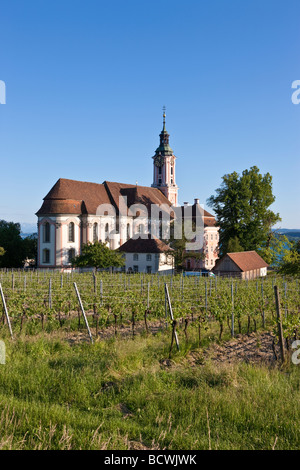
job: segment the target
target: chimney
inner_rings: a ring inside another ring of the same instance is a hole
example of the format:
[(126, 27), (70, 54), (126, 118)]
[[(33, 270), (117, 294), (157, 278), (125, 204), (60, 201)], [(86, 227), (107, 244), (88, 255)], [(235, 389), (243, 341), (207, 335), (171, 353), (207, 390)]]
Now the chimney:
[(194, 199), (194, 204), (197, 205), (199, 205), (199, 199), (197, 198)]
[(190, 204), (188, 202), (184, 202), (184, 207), (188, 206)]

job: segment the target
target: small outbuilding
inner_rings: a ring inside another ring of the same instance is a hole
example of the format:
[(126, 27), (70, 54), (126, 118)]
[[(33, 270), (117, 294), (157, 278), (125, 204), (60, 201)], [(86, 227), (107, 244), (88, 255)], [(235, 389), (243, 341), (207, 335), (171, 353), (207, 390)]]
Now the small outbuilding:
[(234, 277), (238, 277), (242, 279), (254, 279), (258, 277), (266, 276), (267, 272), (268, 264), (262, 259), (260, 255), (254, 251), (249, 251), (243, 252), (228, 253), (218, 260), (213, 270), (214, 274), (218, 276)]
[(131, 238), (117, 250), (124, 253), (126, 260), (125, 269), (127, 273), (138, 273), (136, 272), (148, 273), (173, 274), (174, 270), (174, 256), (172, 252), (174, 251), (171, 247), (156, 237), (150, 235), (142, 235), (143, 238)]

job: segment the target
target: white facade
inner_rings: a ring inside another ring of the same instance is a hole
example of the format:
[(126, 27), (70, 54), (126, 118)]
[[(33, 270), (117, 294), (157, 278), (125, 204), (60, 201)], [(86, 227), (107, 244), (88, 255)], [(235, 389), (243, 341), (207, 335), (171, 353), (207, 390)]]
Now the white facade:
[(260, 276), (264, 277), (265, 276), (267, 275), (267, 267), (264, 267), (260, 269)]
[(124, 253), (126, 260), (125, 268), (127, 273), (129, 272), (152, 273), (169, 274), (173, 274), (174, 270), (174, 257), (171, 255), (163, 253)]
[[(71, 259), (80, 254), (82, 245), (87, 243), (97, 241), (106, 242), (111, 249), (116, 249), (141, 229), (136, 223), (132, 216), (122, 219), (120, 223), (121, 233), (115, 233), (116, 229), (116, 224), (114, 216), (103, 216), (59, 215), (49, 217), (47, 216), (38, 218), (38, 267), (63, 268), (71, 267)], [(117, 224), (119, 224), (119, 218), (117, 218)]]

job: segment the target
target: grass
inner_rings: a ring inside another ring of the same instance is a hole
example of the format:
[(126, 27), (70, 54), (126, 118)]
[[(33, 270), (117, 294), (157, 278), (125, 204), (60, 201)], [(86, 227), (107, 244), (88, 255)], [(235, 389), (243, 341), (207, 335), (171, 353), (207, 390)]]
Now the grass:
[(174, 353), (171, 367), (163, 367), (160, 361), (168, 357), (171, 332), (125, 339), (112, 338), (91, 344), (83, 342), (70, 344), (60, 332), (41, 332), (34, 336), (23, 336), (11, 342), (4, 327), (0, 332), (0, 336), (6, 343), (6, 365), (0, 365), (0, 449), (127, 449), (147, 447), (153, 449), (278, 449), (299, 449), (300, 445), (300, 385), (299, 366), (293, 366), (283, 369), (246, 364), (218, 364), (207, 362), (201, 365), (191, 366), (188, 360), (188, 348), (183, 345), (180, 352)]

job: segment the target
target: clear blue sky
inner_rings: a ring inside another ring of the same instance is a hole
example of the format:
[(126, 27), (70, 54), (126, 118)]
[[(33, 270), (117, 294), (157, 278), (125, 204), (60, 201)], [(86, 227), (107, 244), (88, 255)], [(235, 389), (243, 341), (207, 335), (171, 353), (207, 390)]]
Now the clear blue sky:
[(35, 212), (39, 209), (42, 199), (60, 177), (101, 183), (105, 180), (152, 185), (152, 156), (157, 146), (162, 125), (162, 106), (167, 106), (167, 129), (171, 135), (170, 143), (177, 157), (177, 180), (180, 203), (198, 198), (202, 204), (219, 187), (223, 174), (235, 171), (240, 172), (256, 164), (262, 173), (271, 172), (276, 202), (272, 208), (280, 213), (282, 220), (281, 227), (300, 228), (299, 201), (300, 107), (291, 103), (292, 81), (300, 80), (299, 39), (300, 0), (143, 0), (116, 1), (88, 0), (1, 0), (0, 29), (0, 77), (7, 85), (7, 104), (0, 106), (0, 155), (1, 161), (0, 218), (23, 222), (36, 222)]

